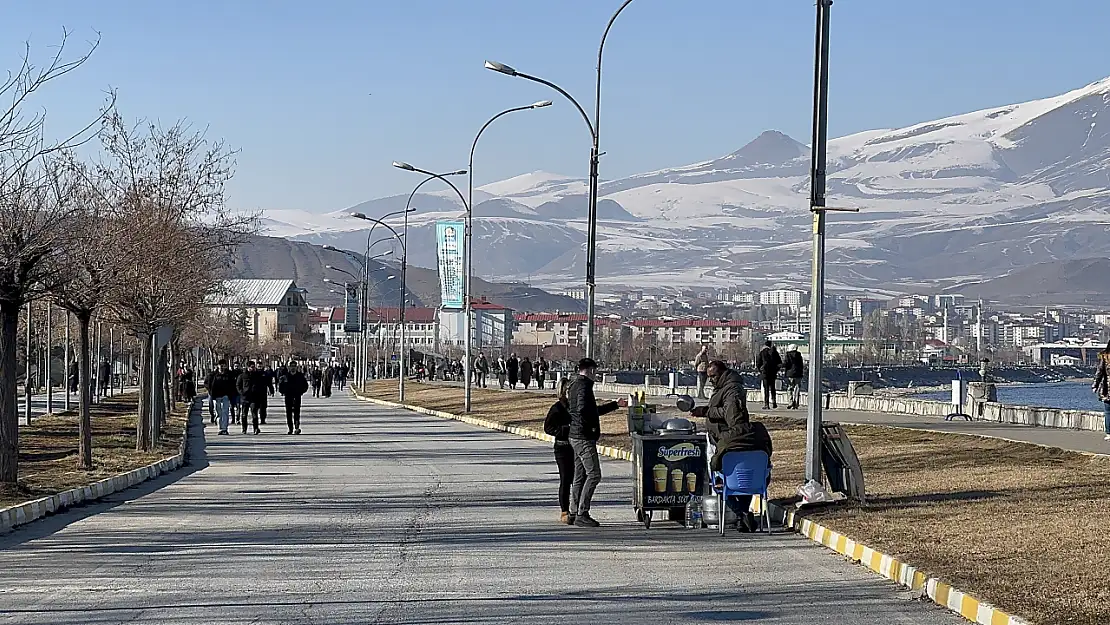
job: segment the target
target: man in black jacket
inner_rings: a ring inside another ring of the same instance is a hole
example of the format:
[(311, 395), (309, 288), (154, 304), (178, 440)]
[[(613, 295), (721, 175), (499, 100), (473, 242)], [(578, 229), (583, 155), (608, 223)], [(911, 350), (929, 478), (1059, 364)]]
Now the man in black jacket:
[(230, 396), (236, 392), (236, 380), (229, 369), (227, 360), (220, 360), (217, 369), (211, 373), (206, 380), (206, 389), (209, 396), (210, 406), (214, 406), (219, 424), (219, 435), (228, 435)]
[(242, 422), (242, 433), (247, 433), (247, 423), (246, 414), (249, 409), (252, 420), (254, 434), (260, 434), (259, 421), (261, 416), (265, 416), (266, 400), (270, 386), (264, 371), (258, 368), (256, 362), (250, 361), (247, 369), (239, 376), (236, 386), (240, 395), (243, 408), (240, 418)]
[(309, 384), (307, 378), (295, 362), (291, 362), (286, 371), (279, 379), (279, 391), (283, 395), (287, 418), (288, 434), (300, 434), (300, 413), (302, 396), (309, 390)]
[(601, 525), (589, 515), (593, 495), (601, 479), (600, 461), (596, 444), (600, 437), (600, 416), (618, 408), (618, 402), (611, 402), (598, 407), (593, 389), (597, 368), (596, 362), (589, 358), (583, 358), (578, 365), (578, 375), (568, 389), (568, 410), (571, 419), (568, 437), (575, 456), (575, 475), (572, 487), (569, 516), (574, 519), (572, 524), (582, 527), (597, 527)]
[(805, 368), (804, 361), (796, 346), (792, 346), (786, 354), (784, 366), (786, 377), (788, 381), (788, 388), (790, 403), (788, 409), (798, 409), (800, 404), (800, 396), (801, 384)]
[(764, 396), (763, 409), (777, 408), (777, 403), (775, 383), (779, 372), (782, 366), (782, 358), (769, 339), (757, 357), (756, 367), (761, 377)]

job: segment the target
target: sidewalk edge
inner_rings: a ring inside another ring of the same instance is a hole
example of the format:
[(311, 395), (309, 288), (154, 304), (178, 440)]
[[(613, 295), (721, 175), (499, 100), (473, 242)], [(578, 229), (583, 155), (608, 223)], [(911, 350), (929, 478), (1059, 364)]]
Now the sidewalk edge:
[[(915, 568), (891, 556), (875, 550), (844, 535), (805, 518), (793, 510), (788, 510), (774, 503), (769, 503), (770, 510), (776, 518), (782, 521), (784, 526), (889, 580), (921, 593), (935, 603), (978, 625), (1033, 625), (1018, 617), (1012, 616), (993, 606), (934, 577), (929, 577)], [(430, 416), (459, 421), (475, 426), (553, 443), (553, 437), (539, 431), (421, 407), (367, 397), (352, 392), (355, 399), (380, 406), (403, 409)], [(598, 444), (599, 455), (631, 461), (631, 452)]]
[(97, 500), (159, 476), (177, 470), (186, 463), (188, 448), (188, 431), (198, 405), (194, 404), (190, 409), (182, 435), (177, 454), (166, 457), (161, 460), (134, 470), (109, 477), (90, 484), (73, 488), (48, 496), (0, 509), (0, 534), (5, 534), (18, 527), (81, 504)]

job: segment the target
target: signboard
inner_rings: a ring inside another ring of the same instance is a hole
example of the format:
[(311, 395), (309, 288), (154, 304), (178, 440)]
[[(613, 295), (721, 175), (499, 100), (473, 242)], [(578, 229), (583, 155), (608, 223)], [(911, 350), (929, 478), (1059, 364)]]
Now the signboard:
[(361, 332), (361, 310), (360, 301), (357, 284), (345, 283), (344, 333), (357, 333)]
[(441, 221), (436, 223), (436, 241), (442, 309), (465, 309), (465, 284), (466, 276), (464, 264), (464, 241), (465, 223), (461, 221)]
[(689, 500), (699, 501), (706, 486), (707, 462), (704, 436), (635, 436), (639, 445), (637, 462), (642, 510), (684, 508)]

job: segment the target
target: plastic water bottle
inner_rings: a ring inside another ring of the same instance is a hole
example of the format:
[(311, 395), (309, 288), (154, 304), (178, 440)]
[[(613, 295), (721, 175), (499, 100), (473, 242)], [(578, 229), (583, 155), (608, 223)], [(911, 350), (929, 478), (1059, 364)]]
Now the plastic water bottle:
[(689, 529), (701, 529), (703, 518), (700, 502), (695, 502), (695, 498), (691, 496), (686, 506), (685, 517), (686, 527)]

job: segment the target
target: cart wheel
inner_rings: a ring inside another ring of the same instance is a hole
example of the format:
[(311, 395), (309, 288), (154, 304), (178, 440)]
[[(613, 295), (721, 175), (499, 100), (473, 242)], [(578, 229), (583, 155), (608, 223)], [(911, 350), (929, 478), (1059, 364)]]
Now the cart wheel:
[(652, 521), (652, 511), (644, 511), (642, 517), (643, 515), (643, 521), (645, 529), (649, 529)]

